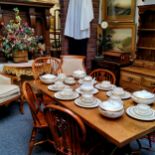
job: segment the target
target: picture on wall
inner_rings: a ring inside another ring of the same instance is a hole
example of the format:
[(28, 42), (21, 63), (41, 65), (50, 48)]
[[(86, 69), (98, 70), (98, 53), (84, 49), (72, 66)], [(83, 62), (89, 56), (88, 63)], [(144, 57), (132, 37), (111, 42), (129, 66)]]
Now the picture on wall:
[(135, 6), (136, 0), (103, 0), (103, 18), (106, 20), (111, 21), (128, 22), (132, 22), (134, 21), (135, 11)]
[(130, 53), (133, 55), (134, 55), (135, 51), (135, 24), (123, 24), (119, 23), (121, 24), (110, 25), (110, 33), (112, 45), (112, 48), (114, 51)]

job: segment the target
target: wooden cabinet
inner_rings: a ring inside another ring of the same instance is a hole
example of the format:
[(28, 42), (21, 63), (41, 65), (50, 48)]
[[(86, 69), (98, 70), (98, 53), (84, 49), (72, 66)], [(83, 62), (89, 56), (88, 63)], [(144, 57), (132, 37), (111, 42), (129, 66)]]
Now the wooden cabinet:
[(120, 85), (125, 89), (132, 92), (138, 90), (142, 89), (146, 89), (150, 91), (152, 91), (155, 86), (155, 62), (145, 61), (140, 60), (136, 60), (134, 64), (133, 65), (129, 67), (125, 67), (121, 68), (120, 77)]
[(139, 20), (138, 35), (137, 52), (136, 51), (137, 59), (149, 60), (150, 61), (155, 61), (155, 5), (147, 5), (143, 6), (139, 6)]
[(136, 59), (133, 64), (133, 65), (129, 67), (121, 68), (120, 79), (120, 85), (126, 89), (132, 91), (133, 91), (141, 89), (146, 89), (150, 91), (152, 91), (155, 86), (155, 5), (145, 5), (143, 6), (139, 6), (139, 25), (137, 33), (138, 34), (138, 38), (136, 55)]

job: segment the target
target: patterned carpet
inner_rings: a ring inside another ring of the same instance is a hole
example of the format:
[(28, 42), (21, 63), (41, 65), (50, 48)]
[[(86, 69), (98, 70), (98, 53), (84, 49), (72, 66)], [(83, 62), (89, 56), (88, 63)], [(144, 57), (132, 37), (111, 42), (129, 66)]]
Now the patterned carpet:
[[(32, 127), (32, 118), (27, 104), (24, 105), (24, 115), (21, 115), (18, 108), (18, 104), (14, 103), (8, 107), (1, 107), (0, 110), (0, 155), (27, 155), (28, 151), (28, 144), (31, 133)], [(54, 150), (51, 145), (45, 144), (44, 145), (40, 145), (34, 148), (33, 151), (32, 155), (55, 155)], [(153, 147), (151, 151), (146, 150), (142, 149), (140, 155), (155, 155), (155, 143), (153, 143)], [(140, 139), (141, 143), (143, 146), (144, 147), (148, 147), (148, 141), (145, 139)], [(137, 142), (133, 141), (130, 145), (133, 150), (137, 149), (138, 147)]]

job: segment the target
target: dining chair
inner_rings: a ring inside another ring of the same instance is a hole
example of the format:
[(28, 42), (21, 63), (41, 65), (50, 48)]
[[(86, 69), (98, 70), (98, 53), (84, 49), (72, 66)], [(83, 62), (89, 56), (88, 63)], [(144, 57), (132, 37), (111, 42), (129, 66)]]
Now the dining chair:
[(115, 75), (112, 71), (105, 69), (104, 69), (98, 68), (100, 69), (96, 69), (90, 72), (89, 75), (96, 79), (98, 81), (108, 80), (109, 81), (113, 84), (117, 83), (116, 82), (116, 78)]
[[(100, 150), (100, 143), (96, 142), (94, 137), (94, 144), (90, 143), (90, 142), (87, 138), (87, 129), (85, 125), (79, 116), (78, 116), (70, 110), (61, 106), (52, 104), (49, 105), (47, 105), (44, 110), (45, 114), (45, 117), (49, 126), (51, 133), (53, 137), (54, 145), (57, 154), (72, 155), (86, 155), (95, 153), (97, 155)], [(92, 135), (95, 137), (95, 134)], [(103, 145), (101, 148), (103, 149)]]
[(77, 70), (81, 70), (86, 72), (85, 61), (85, 56), (75, 55), (61, 55), (60, 57), (62, 61), (62, 73), (67, 74), (65, 75), (69, 76), (73, 74), (73, 71)]
[[(48, 139), (48, 130), (49, 128), (44, 116), (44, 115), (41, 109), (41, 105), (37, 98), (37, 96), (35, 95), (31, 86), (27, 81), (25, 81), (22, 86), (23, 92), (24, 95), (27, 102), (29, 106), (29, 110), (30, 109), (33, 120), (33, 127), (29, 143), (29, 150), (28, 155), (31, 155), (32, 153), (33, 147), (39, 144), (40, 144), (44, 143), (48, 141), (48, 142), (52, 143), (52, 139), (51, 141), (49, 137)], [(41, 129), (42, 130), (46, 131), (47, 135), (46, 134), (45, 139), (37, 140), (36, 140), (38, 133)]]
[(32, 65), (32, 69), (34, 77), (35, 80), (39, 79), (39, 76), (46, 73), (57, 74), (61, 72), (61, 60), (57, 58), (53, 57), (39, 57), (35, 59)]

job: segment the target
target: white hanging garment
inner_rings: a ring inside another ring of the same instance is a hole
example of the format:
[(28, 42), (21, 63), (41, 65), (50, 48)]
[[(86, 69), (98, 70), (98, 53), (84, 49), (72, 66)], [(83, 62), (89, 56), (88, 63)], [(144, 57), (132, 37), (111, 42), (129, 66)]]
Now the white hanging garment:
[(94, 17), (93, 11), (92, 0), (70, 0), (69, 3), (67, 15), (65, 26), (65, 30), (64, 35), (71, 37), (75, 39), (82, 39), (89, 38), (90, 36), (90, 23)]

